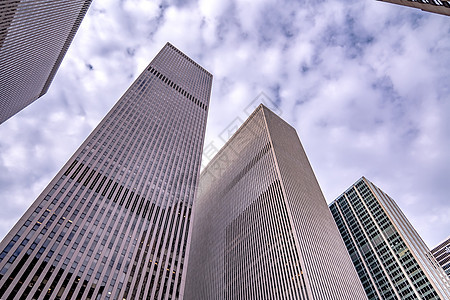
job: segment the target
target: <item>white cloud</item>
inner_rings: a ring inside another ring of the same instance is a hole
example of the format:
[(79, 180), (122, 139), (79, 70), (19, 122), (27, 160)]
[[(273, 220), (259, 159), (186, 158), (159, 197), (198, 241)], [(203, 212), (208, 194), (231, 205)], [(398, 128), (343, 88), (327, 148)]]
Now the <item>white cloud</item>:
[(273, 1), (191, 1), (178, 5), (171, 5), (164, 2), (129, 0), (119, 4), (115, 1), (94, 1), (75, 38), (48, 93), (32, 105), (0, 126), (0, 201), (7, 203), (0, 213), (0, 236), (4, 235), (164, 44), (169, 41), (211, 72), (214, 78), (206, 141), (211, 143), (237, 117), (247, 117), (242, 111), (262, 90), (274, 101), (280, 101), (281, 116), (296, 127), (327, 200), (331, 201), (363, 175), (393, 197), (429, 245), (433, 246), (448, 235), (450, 206), (448, 201), (449, 187), (445, 180), (450, 172), (450, 120), (449, 89), (445, 81), (450, 76), (450, 36), (444, 34), (450, 30), (447, 18), (375, 1), (289, 1), (281, 3)]

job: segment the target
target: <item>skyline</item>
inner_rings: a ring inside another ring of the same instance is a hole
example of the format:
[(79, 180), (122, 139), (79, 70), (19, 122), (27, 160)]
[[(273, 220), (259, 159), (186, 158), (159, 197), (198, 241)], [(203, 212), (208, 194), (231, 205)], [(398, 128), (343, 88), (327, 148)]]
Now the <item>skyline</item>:
[(395, 200), (431, 249), (448, 236), (450, 209), (448, 199), (450, 188), (446, 183), (446, 175), (450, 173), (449, 119), (445, 117), (450, 113), (449, 89), (443, 82), (448, 76), (450, 38), (443, 33), (450, 31), (450, 26), (446, 17), (375, 1), (335, 1), (324, 3), (287, 3), (277, 6), (269, 0), (262, 4), (231, 2), (212, 4), (205, 1), (184, 3), (151, 3), (144, 7), (142, 1), (126, 1), (117, 9), (112, 1), (94, 1), (79, 30), (47, 94), (38, 101), (0, 126), (0, 195), (4, 208), (0, 214), (0, 236), (4, 236), (70, 156), (167, 40), (214, 74), (211, 102), (205, 146), (221, 147), (221, 133), (238, 118), (245, 120), (248, 115), (243, 111), (262, 91), (277, 104), (283, 118), (297, 129), (328, 204), (359, 177), (367, 176)]

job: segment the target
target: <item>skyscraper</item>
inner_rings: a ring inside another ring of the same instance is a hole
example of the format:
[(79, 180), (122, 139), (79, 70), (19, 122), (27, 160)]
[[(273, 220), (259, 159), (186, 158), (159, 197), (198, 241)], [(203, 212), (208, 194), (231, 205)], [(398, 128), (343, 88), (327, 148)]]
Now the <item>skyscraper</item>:
[(157, 55), (85, 141), (63, 167), (0, 244), (0, 299), (179, 299), (181, 285), (185, 278), (185, 264), (187, 237), (190, 226), (192, 204), (198, 180), (212, 80), (212, 75), (169, 43)]
[(56, 73), (67, 50), (71, 43), (92, 0), (37, 0), (33, 1), (21, 0), (2, 0), (0, 4), (0, 124), (4, 122), (18, 112), (46, 93)]
[(379, 0), (377, 1), (387, 2), (391, 3), (420, 9), (424, 11), (450, 16), (450, 1), (444, 0)]
[(330, 204), (330, 209), (337, 224), (351, 258), (358, 273), (369, 299), (450, 299), (450, 287), (447, 277), (430, 252), (426, 245), (414, 229), (393, 199), (386, 194), (367, 179), (363, 177)]
[(448, 238), (437, 246), (431, 251), (434, 256), (438, 262), (443, 268), (447, 275), (450, 276), (450, 237)]
[(203, 170), (200, 177), (198, 196), (194, 202), (192, 236), (189, 246), (187, 277), (185, 289), (185, 299), (350, 299), (366, 299), (365, 293), (343, 243), (295, 130), (280, 118), (261, 104)]

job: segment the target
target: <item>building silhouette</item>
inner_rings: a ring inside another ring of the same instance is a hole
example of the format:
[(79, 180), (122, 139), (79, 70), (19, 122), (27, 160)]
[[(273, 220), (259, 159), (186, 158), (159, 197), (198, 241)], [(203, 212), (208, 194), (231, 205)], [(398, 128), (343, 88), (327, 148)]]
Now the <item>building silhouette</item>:
[(450, 299), (450, 285), (447, 277), (436, 261), (426, 245), (414, 229), (393, 199), (368, 180), (364, 176), (330, 204), (330, 208), (348, 251), (369, 299)]
[(450, 276), (450, 237), (445, 240), (445, 241), (441, 243), (437, 246), (431, 251), (434, 256), (438, 262), (442, 267), (448, 276)]
[(440, 14), (450, 16), (450, 1), (444, 0), (414, 0), (416, 1), (410, 0), (377, 0), (379, 1), (391, 3), (420, 9), (424, 11)]
[(199, 174), (212, 79), (212, 75), (168, 42), (63, 167), (0, 244), (0, 299), (178, 299), (185, 278), (187, 237), (191, 221), (191, 211)]
[(0, 124), (4, 122), (18, 112), (46, 93), (69, 47), (92, 0), (57, 0), (53, 1), (43, 0), (28, 1), (24, 0), (2, 0), (0, 4)]
[(188, 266), (185, 293), (185, 299), (338, 299), (367, 299), (364, 291), (337, 229), (302, 146), (294, 128), (261, 104), (203, 170), (200, 177), (199, 190), (193, 209), (192, 239), (189, 245)]

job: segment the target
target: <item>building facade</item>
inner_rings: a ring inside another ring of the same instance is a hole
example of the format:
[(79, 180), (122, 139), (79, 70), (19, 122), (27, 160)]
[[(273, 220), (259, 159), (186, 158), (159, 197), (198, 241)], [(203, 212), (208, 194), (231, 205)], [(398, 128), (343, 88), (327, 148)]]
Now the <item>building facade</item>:
[(0, 5), (0, 125), (12, 116), (46, 93), (75, 35), (90, 5), (92, 0), (1, 0)]
[(442, 267), (447, 275), (450, 276), (450, 237), (445, 241), (443, 242), (437, 246), (431, 251), (434, 256), (438, 262)]
[(391, 3), (420, 9), (424, 11), (440, 14), (450, 16), (450, 1), (444, 0), (377, 0), (380, 1)]
[(194, 203), (193, 214), (192, 239), (189, 244), (189, 251), (185, 299), (340, 299), (366, 299), (365, 293), (351, 262), (299, 139), (294, 128), (288, 124), (261, 104), (203, 170), (200, 177), (198, 196)]
[(213, 76), (169, 43), (157, 55), (49, 184), (0, 244), (0, 299), (181, 299), (182, 283), (185, 279), (187, 234), (190, 228), (191, 210), (199, 175), (209, 101)]
[(329, 205), (330, 209), (369, 299), (439, 299), (443, 300), (450, 299), (450, 286), (446, 275), (436, 261), (426, 245), (414, 229), (393, 199), (368, 180), (363, 177)]

